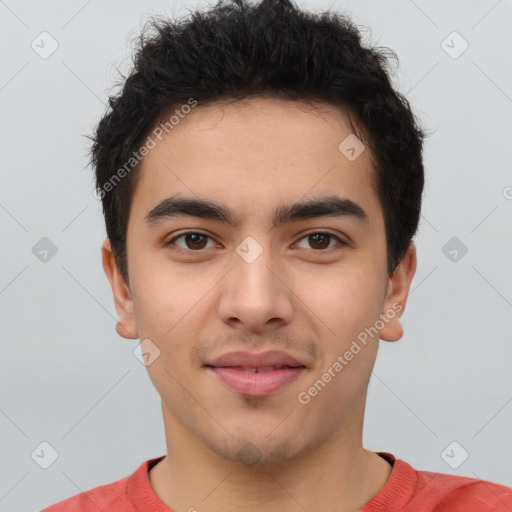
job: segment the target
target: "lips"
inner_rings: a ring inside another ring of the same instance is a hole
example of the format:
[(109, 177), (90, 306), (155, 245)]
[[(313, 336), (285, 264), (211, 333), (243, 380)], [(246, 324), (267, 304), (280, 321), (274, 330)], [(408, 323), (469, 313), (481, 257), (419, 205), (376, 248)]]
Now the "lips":
[[(284, 368), (297, 368), (293, 367), (281, 365), (273, 365), (275, 366), (257, 367), (233, 366), (227, 367), (235, 370), (248, 372), (259, 373), (264, 373), (277, 370), (280, 370)], [(216, 368), (226, 368), (224, 367), (213, 367)]]
[(279, 351), (269, 351), (258, 354), (252, 354), (248, 352), (237, 351), (225, 354), (204, 365), (217, 378), (232, 391), (245, 396), (254, 397), (262, 397), (272, 395), (301, 376), (307, 368), (305, 364), (289, 354)]
[(284, 367), (306, 367), (305, 363), (300, 361), (289, 354), (281, 351), (269, 351), (258, 354), (253, 354), (248, 352), (238, 351), (225, 354), (206, 364), (212, 367), (252, 368), (259, 369), (271, 368), (276, 369)]

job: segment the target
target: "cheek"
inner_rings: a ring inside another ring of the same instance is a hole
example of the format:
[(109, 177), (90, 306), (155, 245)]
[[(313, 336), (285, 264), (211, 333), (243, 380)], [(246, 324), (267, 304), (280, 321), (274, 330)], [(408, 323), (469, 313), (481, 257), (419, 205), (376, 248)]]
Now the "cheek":
[(206, 278), (200, 278), (196, 275), (188, 280), (179, 269), (173, 268), (169, 265), (147, 264), (145, 269), (138, 273), (134, 282), (134, 304), (139, 330), (143, 331), (147, 337), (154, 336), (158, 338), (165, 339), (172, 337), (175, 332), (180, 332), (195, 314), (202, 299), (211, 286)]
[[(331, 338), (335, 337), (337, 344), (342, 344), (358, 334), (363, 329), (374, 322), (380, 312), (382, 293), (376, 275), (364, 268), (355, 268), (353, 266), (332, 271), (324, 276), (317, 276), (314, 281), (298, 276), (297, 287), (300, 280), (302, 292), (298, 294), (302, 301), (307, 307), (303, 308), (315, 323), (322, 326), (323, 337)], [(313, 287), (312, 282), (316, 283)]]
[(212, 285), (207, 278), (184, 279), (183, 275), (170, 274), (169, 269), (160, 271), (154, 266), (154, 272), (145, 274), (146, 280), (137, 293), (136, 314), (140, 340), (149, 339), (159, 348), (159, 357), (146, 368), (153, 383), (168, 403), (185, 404), (186, 400), (183, 396), (183, 390), (180, 384), (190, 380), (191, 371), (195, 370), (195, 363), (192, 359), (191, 352), (196, 345), (207, 315), (207, 293)]
[[(368, 328), (374, 325), (379, 316), (381, 304), (381, 293), (374, 277), (363, 273), (359, 274), (354, 270), (343, 278), (332, 281), (328, 291), (317, 290), (317, 307), (322, 323), (319, 341), (322, 347), (323, 359), (322, 364), (311, 377), (310, 392), (318, 395), (312, 400), (318, 409), (325, 412), (320, 415), (329, 419), (332, 425), (338, 424), (352, 407), (356, 407), (366, 392), (378, 349), (379, 341), (378, 335), (372, 338), (368, 333)], [(336, 403), (338, 414), (333, 416), (332, 405)]]

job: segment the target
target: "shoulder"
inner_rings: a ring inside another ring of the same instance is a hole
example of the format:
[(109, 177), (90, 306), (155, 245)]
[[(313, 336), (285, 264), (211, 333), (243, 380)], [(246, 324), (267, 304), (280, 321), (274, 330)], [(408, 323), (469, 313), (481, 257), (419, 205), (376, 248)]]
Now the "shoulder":
[(130, 475), (118, 480), (75, 495), (41, 510), (40, 512), (96, 512), (100, 511), (119, 512), (135, 512), (140, 509), (148, 509), (152, 505), (161, 505), (151, 486), (148, 477), (148, 470), (155, 464), (162, 460), (163, 456), (146, 460)]
[(41, 512), (93, 512), (104, 511), (115, 512), (119, 511), (124, 512), (136, 512), (138, 500), (144, 505), (153, 499), (153, 492), (150, 486), (148, 475), (148, 469), (164, 457), (158, 457), (158, 458), (146, 460), (130, 475), (116, 481), (103, 485), (94, 488), (85, 492), (81, 492), (41, 510)]
[(476, 478), (424, 471), (417, 471), (417, 486), (411, 504), (416, 500), (421, 503), (430, 501), (433, 507), (431, 510), (437, 512), (482, 512), (505, 512), (512, 511), (512, 488), (499, 484)]
[(414, 469), (408, 462), (401, 459), (396, 459), (393, 454), (386, 452), (379, 452), (393, 467), (390, 478), (383, 489), (363, 508), (361, 512), (392, 512), (396, 511), (405, 512), (512, 512), (512, 488), (504, 485), (477, 478)]
[(129, 505), (125, 498), (126, 494), (125, 490), (128, 477), (105, 485), (102, 485), (87, 491), (79, 493), (44, 509), (40, 512), (98, 512), (98, 510), (123, 510), (123, 512), (131, 512)]

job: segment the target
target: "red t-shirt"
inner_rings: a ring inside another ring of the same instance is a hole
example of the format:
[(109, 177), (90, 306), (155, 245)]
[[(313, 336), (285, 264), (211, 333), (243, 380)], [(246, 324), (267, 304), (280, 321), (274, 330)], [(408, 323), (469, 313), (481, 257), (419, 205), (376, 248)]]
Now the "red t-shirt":
[[(482, 480), (467, 477), (424, 471), (417, 471), (407, 463), (386, 452), (377, 452), (394, 466), (391, 474), (384, 488), (358, 512), (512, 512), (512, 488)], [(163, 458), (163, 457), (147, 460), (130, 476), (76, 495), (42, 510), (41, 512), (123, 512), (173, 512), (157, 496), (150, 484), (148, 474), (149, 469)]]

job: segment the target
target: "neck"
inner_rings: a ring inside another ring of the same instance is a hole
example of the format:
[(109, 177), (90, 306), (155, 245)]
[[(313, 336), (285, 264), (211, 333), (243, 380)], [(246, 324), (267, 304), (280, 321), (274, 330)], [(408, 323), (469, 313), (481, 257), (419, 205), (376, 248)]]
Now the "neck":
[(184, 428), (175, 418), (164, 412), (164, 421), (167, 433), (173, 433), (167, 438), (168, 455), (150, 470), (149, 477), (151, 485), (161, 501), (174, 511), (229, 512), (238, 512), (242, 503), (245, 512), (262, 512), (278, 510), (282, 512), (296, 512), (306, 510), (335, 510), (339, 512), (356, 512), (372, 499), (385, 485), (391, 473), (391, 465), (377, 454), (364, 449), (361, 440), (362, 424), (360, 430), (340, 429), (321, 444), (277, 467), (263, 468), (249, 467), (234, 463), (217, 455), (200, 440)]

